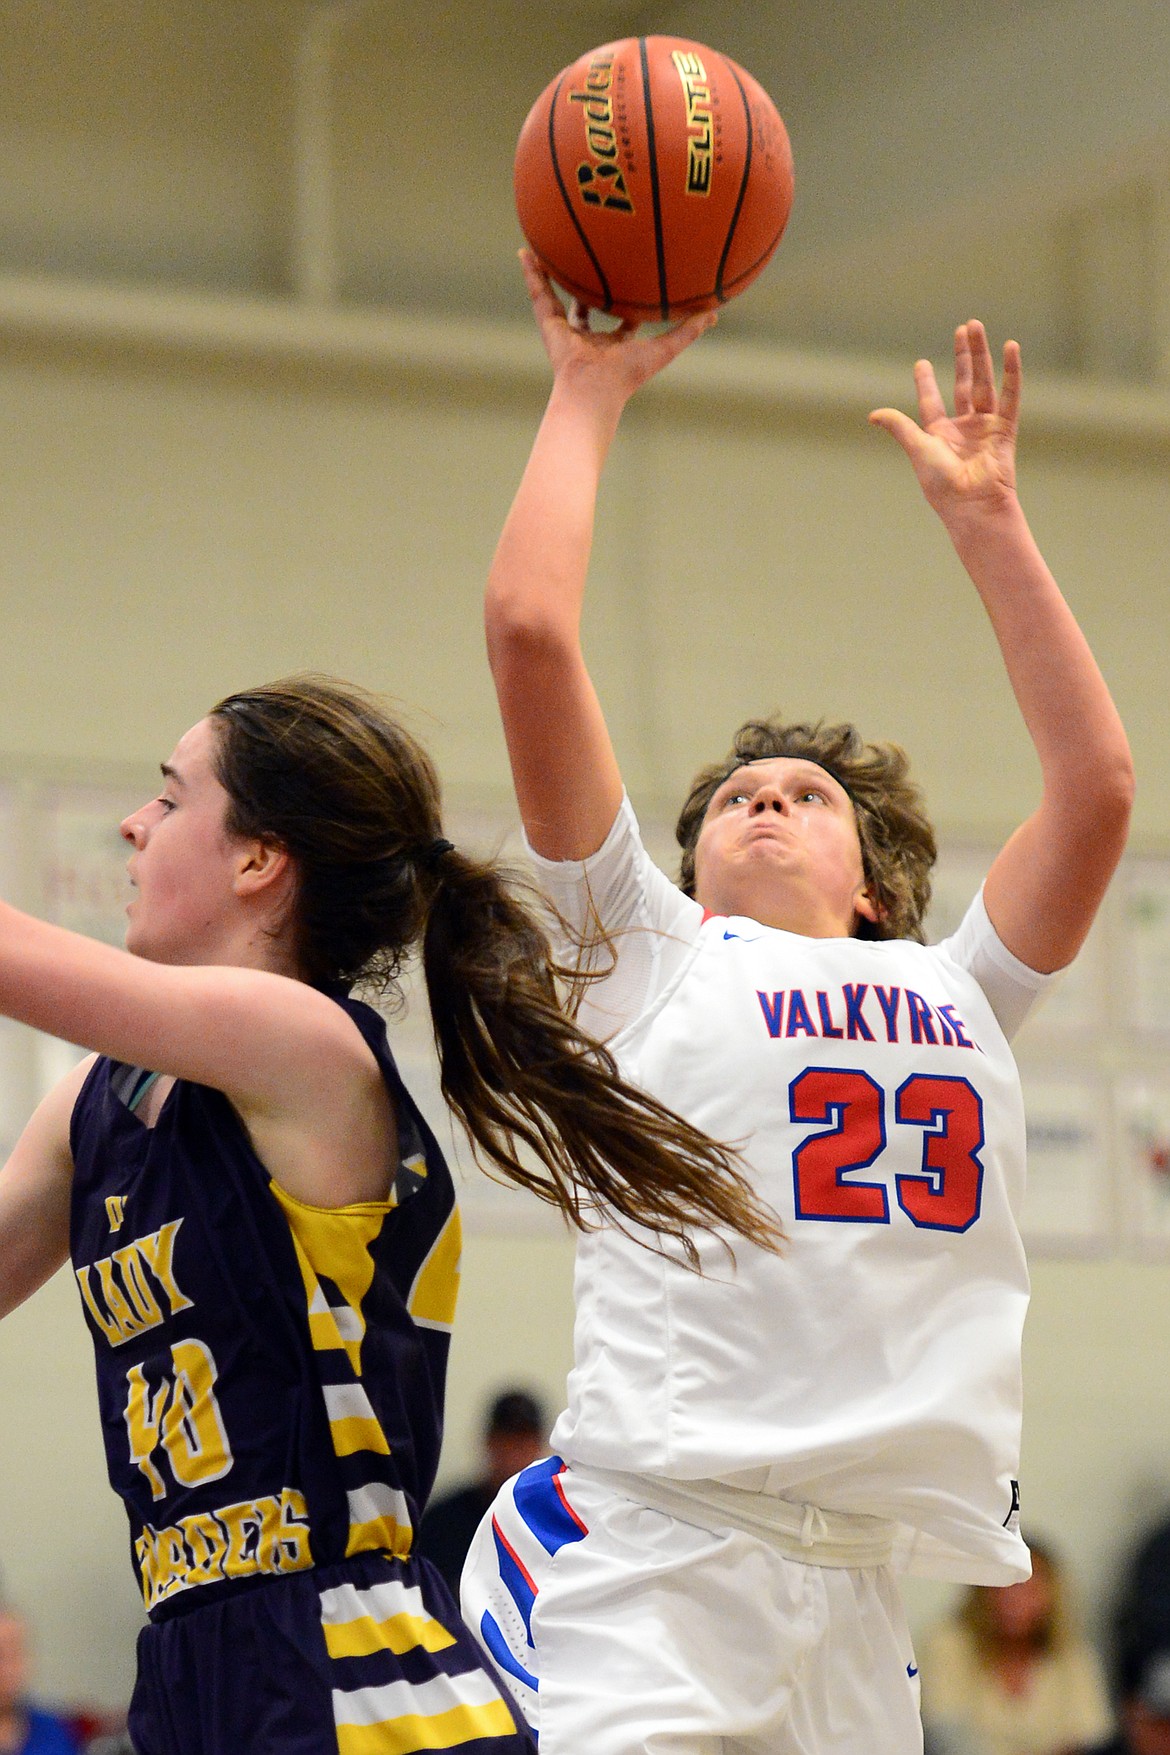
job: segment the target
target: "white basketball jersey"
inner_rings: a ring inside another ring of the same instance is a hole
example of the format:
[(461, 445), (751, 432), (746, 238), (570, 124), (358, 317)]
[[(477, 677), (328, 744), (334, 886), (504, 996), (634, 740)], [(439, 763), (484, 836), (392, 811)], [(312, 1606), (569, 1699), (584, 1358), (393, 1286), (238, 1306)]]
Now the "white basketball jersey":
[[(609, 1226), (584, 1236), (577, 1250), (575, 1364), (552, 1444), (570, 1462), (687, 1480), (718, 1478), (798, 1502), (890, 1519), (906, 1528), (901, 1562), (917, 1572), (999, 1584), (1028, 1574), (1027, 1554), (1017, 1532), (1021, 1333), (1029, 1287), (1017, 1223), (1024, 1178), (1024, 1119), (1015, 1062), (983, 989), (960, 960), (973, 940), (1014, 964), (985, 921), (942, 946), (800, 937), (742, 918), (701, 919), (694, 904), (692, 942), (646, 1009), (609, 1042), (624, 1075), (716, 1138), (739, 1145), (759, 1193), (779, 1212), (788, 1241), (778, 1257), (737, 1240), (734, 1263), (717, 1237), (701, 1235), (702, 1277)], [(1021, 986), (1034, 992), (1043, 981), (1018, 965)]]

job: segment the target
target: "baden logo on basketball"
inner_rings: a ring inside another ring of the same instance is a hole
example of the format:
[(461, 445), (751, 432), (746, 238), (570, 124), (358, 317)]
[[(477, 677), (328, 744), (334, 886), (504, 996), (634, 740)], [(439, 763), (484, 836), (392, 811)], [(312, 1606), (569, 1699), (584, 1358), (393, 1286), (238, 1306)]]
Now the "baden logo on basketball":
[(712, 48), (680, 37), (627, 37), (589, 50), (548, 83), (525, 119), (516, 148), (514, 178), (517, 213), (528, 244), (547, 273), (575, 300), (631, 322), (666, 321), (720, 306), (753, 282), (773, 253), (786, 223), (793, 195), (791, 154), (784, 125), (769, 97), (748, 72)]
[(711, 91), (706, 71), (699, 56), (692, 51), (675, 51), (670, 55), (682, 84), (686, 107), (687, 157), (686, 192), (690, 195), (706, 196), (710, 194), (713, 157), (713, 121)]
[(618, 144), (612, 95), (613, 59), (600, 59), (591, 62), (586, 73), (583, 90), (570, 90), (567, 101), (583, 106), (587, 149), (592, 157), (578, 165), (576, 174), (580, 196), (589, 205), (633, 214), (634, 209), (622, 170), (618, 163)]

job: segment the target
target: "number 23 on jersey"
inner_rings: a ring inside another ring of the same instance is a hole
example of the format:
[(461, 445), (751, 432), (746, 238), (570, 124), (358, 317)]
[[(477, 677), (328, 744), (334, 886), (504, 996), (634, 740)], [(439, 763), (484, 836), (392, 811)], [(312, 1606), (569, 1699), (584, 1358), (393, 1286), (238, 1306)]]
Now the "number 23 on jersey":
[[(809, 1067), (789, 1087), (790, 1119), (795, 1123), (823, 1124), (807, 1134), (793, 1152), (795, 1215), (798, 1220), (882, 1224), (890, 1223), (890, 1192), (887, 1179), (865, 1179), (860, 1173), (879, 1166), (888, 1143), (886, 1091), (868, 1074), (856, 1069)], [(899, 1206), (917, 1228), (965, 1232), (979, 1217), (983, 1180), (980, 1151), (984, 1143), (983, 1106), (978, 1092), (965, 1078), (917, 1073), (908, 1078), (893, 1094), (892, 1126), (917, 1130), (921, 1141), (920, 1169), (895, 1175), (892, 1186)]]

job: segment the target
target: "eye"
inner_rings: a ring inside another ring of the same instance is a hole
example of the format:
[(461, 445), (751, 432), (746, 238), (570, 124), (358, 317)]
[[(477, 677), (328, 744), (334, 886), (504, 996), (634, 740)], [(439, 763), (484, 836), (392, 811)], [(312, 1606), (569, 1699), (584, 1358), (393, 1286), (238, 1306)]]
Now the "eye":
[(164, 795), (159, 795), (155, 802), (159, 804), (168, 812), (176, 808), (177, 801), (171, 799)]
[(737, 790), (724, 795), (720, 808), (724, 809), (734, 804), (746, 802), (749, 796), (744, 790)]
[(819, 789), (814, 787), (803, 789), (803, 791), (797, 795), (800, 802), (806, 802), (813, 801), (821, 803), (827, 802), (826, 794)]

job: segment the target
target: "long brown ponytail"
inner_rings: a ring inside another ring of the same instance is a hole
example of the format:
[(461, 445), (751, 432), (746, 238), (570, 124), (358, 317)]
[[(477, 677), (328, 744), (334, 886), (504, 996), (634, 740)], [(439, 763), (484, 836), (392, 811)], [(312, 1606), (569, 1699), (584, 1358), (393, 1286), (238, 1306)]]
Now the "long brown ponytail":
[(758, 1201), (734, 1154), (622, 1080), (610, 1055), (578, 1029), (559, 1002), (556, 967), (537, 909), (503, 867), (442, 844), (439, 786), (427, 752), (369, 694), (324, 676), (300, 676), (227, 696), (211, 712), (219, 727), (218, 773), (229, 796), (227, 828), (233, 835), (268, 838), (287, 848), (297, 864), (296, 931), (299, 962), (308, 980), (392, 988), (408, 955), (421, 949), (445, 1095), (487, 1166), (557, 1207), (580, 1229), (598, 1223), (600, 1202), (618, 1222), (647, 1227), (697, 1259), (689, 1232), (718, 1226), (774, 1250), (781, 1240), (777, 1218)]

